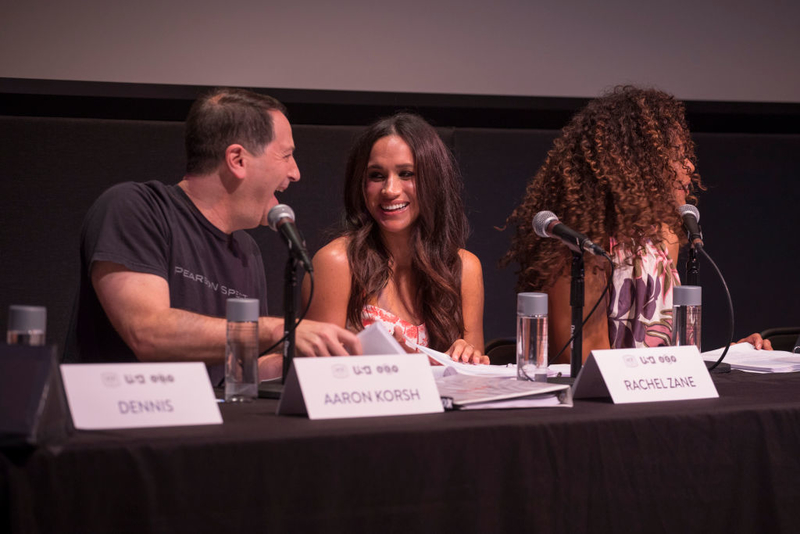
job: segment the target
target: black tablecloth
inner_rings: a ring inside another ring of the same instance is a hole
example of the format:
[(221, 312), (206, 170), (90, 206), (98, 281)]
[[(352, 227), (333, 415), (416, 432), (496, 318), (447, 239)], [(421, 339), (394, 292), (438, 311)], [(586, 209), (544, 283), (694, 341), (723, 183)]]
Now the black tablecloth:
[(277, 401), (261, 400), (249, 405), (222, 404), (224, 424), (216, 426), (76, 433), (62, 443), (32, 450), (6, 449), (0, 455), (0, 510), (10, 531), (33, 532), (412, 532), (800, 532), (800, 375), (757, 375), (736, 372), (714, 376), (720, 399), (613, 406), (608, 400), (576, 401), (573, 408), (457, 412), (429, 415), (321, 421), (275, 415)]

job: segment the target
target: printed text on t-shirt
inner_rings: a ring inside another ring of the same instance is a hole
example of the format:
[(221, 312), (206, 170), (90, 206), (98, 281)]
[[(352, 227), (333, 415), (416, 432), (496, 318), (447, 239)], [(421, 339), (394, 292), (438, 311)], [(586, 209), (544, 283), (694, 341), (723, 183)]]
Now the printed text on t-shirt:
[(201, 274), (195, 274), (183, 267), (175, 266), (175, 274), (202, 284), (216, 292), (221, 292), (221, 294), (231, 296), (237, 298), (247, 298), (247, 295), (233, 288), (230, 288), (210, 280), (205, 276)]

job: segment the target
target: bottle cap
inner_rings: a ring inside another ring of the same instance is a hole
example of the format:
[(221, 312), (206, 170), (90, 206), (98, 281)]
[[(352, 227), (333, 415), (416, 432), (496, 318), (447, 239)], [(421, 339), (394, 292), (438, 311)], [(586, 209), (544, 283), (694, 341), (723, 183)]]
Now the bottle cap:
[(20, 332), (35, 331), (46, 332), (46, 308), (42, 306), (10, 305), (9, 309), (7, 330)]
[(698, 306), (702, 305), (702, 288), (699, 286), (676, 286), (673, 290), (673, 306)]
[(231, 298), (227, 300), (226, 312), (227, 320), (233, 322), (249, 322), (258, 321), (259, 315), (259, 299)]
[(517, 294), (517, 315), (525, 316), (548, 315), (548, 295), (544, 293), (530, 292), (526, 292)]

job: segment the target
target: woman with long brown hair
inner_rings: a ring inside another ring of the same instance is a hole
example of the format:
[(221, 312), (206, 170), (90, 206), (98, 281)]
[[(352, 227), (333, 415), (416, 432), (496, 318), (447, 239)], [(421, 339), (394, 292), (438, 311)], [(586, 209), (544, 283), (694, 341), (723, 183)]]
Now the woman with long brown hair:
[[(543, 291), (549, 294), (550, 353), (553, 358), (569, 342), (572, 313), (569, 302), (571, 251), (557, 240), (541, 238), (535, 235), (531, 226), (532, 217), (541, 210), (551, 210), (566, 225), (584, 234), (607, 251), (616, 265), (612, 281), (610, 267), (604, 259), (594, 256), (586, 257), (584, 314), (588, 314), (610, 281), (610, 291), (583, 328), (583, 360), (594, 349), (669, 345), (672, 328), (672, 290), (680, 281), (675, 265), (680, 245), (688, 242), (677, 207), (695, 199), (692, 193), (704, 187), (695, 169), (696, 159), (694, 147), (685, 119), (684, 105), (672, 96), (657, 90), (625, 86), (592, 101), (573, 117), (556, 140), (544, 164), (528, 185), (525, 196), (508, 221), (517, 231), (503, 263), (519, 263), (518, 286), (519, 291)], [(570, 353), (567, 347), (558, 361), (569, 361)], [(750, 336), (758, 348), (761, 340)]]
[[(483, 285), (481, 265), (477, 257), (464, 249), (468, 228), (461, 197), (462, 183), (453, 157), (434, 129), (418, 115), (402, 113), (377, 121), (359, 137), (350, 152), (346, 169), (345, 202), (345, 223), (342, 235), (323, 247), (314, 257), (315, 292), (307, 317), (359, 330), (374, 322), (382, 322), (400, 341), (407, 337), (415, 343), (448, 353), (454, 360), (476, 363), (488, 362), (483, 354)], [(309, 287), (307, 279), (303, 287), (303, 300), (307, 303)]]

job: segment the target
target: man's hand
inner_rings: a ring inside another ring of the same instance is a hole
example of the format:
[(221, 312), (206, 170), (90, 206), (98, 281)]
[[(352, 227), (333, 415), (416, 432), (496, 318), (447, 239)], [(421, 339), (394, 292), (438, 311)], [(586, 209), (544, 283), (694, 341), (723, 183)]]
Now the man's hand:
[(283, 364), (283, 359), (282, 354), (275, 353), (262, 356), (258, 359), (258, 364), (259, 380), (264, 380), (271, 379), (282, 376)]
[(295, 331), (295, 350), (297, 356), (314, 357), (358, 355), (362, 354), (362, 347), (359, 339), (355, 334), (343, 328), (327, 323), (307, 320), (303, 320)]

